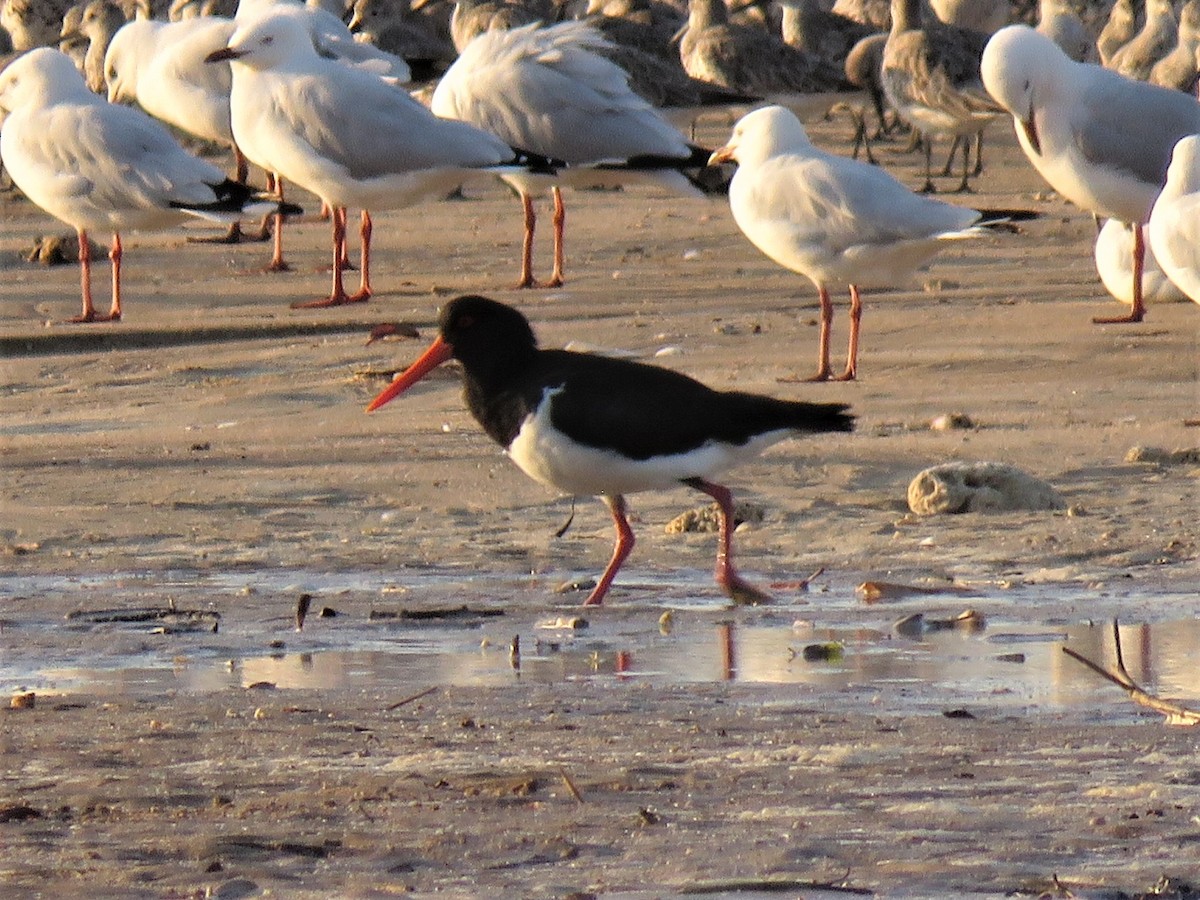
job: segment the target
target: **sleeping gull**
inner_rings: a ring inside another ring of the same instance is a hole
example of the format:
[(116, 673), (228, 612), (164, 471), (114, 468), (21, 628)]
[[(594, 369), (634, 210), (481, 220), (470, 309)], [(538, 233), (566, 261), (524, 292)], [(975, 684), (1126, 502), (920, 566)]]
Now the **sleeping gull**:
[(1150, 217), (1148, 231), (1150, 244), (1163, 270), (1176, 286), (1195, 302), (1200, 303), (1200, 136), (1192, 135), (1181, 139), (1175, 146), (1165, 186), (1156, 201)]
[[(518, 154), (500, 139), (465, 123), (440, 119), (408, 95), (374, 75), (318, 56), (303, 18), (290, 9), (280, 8), (238, 27), (226, 47), (209, 55), (209, 61), (231, 61), (233, 72), (231, 108), (234, 135), (247, 158), (316, 194), (333, 210), (333, 286), (329, 298), (296, 306), (322, 307), (364, 301), (370, 297), (369, 252), (372, 225), (369, 210), (404, 207), (428, 198), (444, 196), (471, 172), (515, 162)], [(362, 266), (360, 290), (349, 296), (342, 285), (345, 243), (345, 207), (361, 207)]]
[(861, 308), (860, 288), (892, 287), (905, 282), (949, 241), (983, 234), (987, 225), (979, 211), (954, 206), (913, 192), (878, 167), (822, 152), (812, 145), (796, 115), (777, 105), (750, 112), (737, 123), (728, 144), (714, 153), (710, 162), (737, 161), (738, 167), (730, 186), (730, 205), (736, 223), (749, 240), (776, 263), (808, 277), (817, 288), (821, 307), (819, 363), (814, 382), (830, 379), (829, 342), (833, 311), (828, 291), (831, 286), (848, 285), (851, 299), (851, 321), (847, 367), (837, 381), (856, 378)]
[(1013, 25), (995, 33), (983, 56), (983, 80), (992, 96), (1012, 114), (1019, 143), (1034, 167), (1057, 192), (1087, 211), (1130, 224), (1134, 230), (1133, 304), (1128, 316), (1094, 319), (1099, 323), (1142, 321), (1145, 311), (1141, 290), (1141, 273), (1144, 254), (1143, 228), (1165, 180), (1173, 146), (1182, 136), (1200, 132), (1200, 102), (1180, 92), (1132, 80), (1104, 68), (1070, 60), (1052, 40), (1024, 25)]
[[(442, 78), (432, 98), (431, 108), (438, 116), (462, 120), (498, 136), (511, 145), (576, 166), (598, 163), (622, 163), (638, 157), (646, 162), (641, 177), (660, 175), (669, 183), (687, 191), (689, 183), (677, 170), (682, 167), (703, 168), (709, 153), (694, 146), (629, 87), (627, 73), (601, 54), (610, 43), (590, 25), (579, 21), (568, 21), (544, 28), (534, 25), (479, 34)], [(559, 180), (614, 183), (633, 176), (613, 168), (603, 174), (590, 170), (556, 176), (518, 175), (504, 177), (522, 198), (526, 222), (519, 287), (534, 287), (531, 258), (535, 221), (532, 197), (550, 187), (554, 202), (554, 270), (547, 287), (563, 284), (563, 207)]]
[[(15, 60), (0, 76), (0, 106), (9, 113), (0, 136), (0, 155), (13, 180), (35, 205), (77, 229), (80, 249), (82, 312), (75, 322), (118, 320), (121, 316), (120, 276), (122, 231), (165, 228), (179, 224), (191, 214), (211, 218), (223, 213), (238, 213), (254, 196), (248, 187), (229, 180), (214, 166), (190, 155), (179, 146), (162, 125), (136, 109), (110, 104), (90, 91), (68, 57), (56, 50), (41, 47)], [(92, 303), (87, 231), (112, 230), (112, 307), (107, 317), (97, 316)]]
[(231, 126), (229, 99), (232, 79), (229, 65), (208, 65), (204, 60), (208, 53), (225, 45), (234, 30), (233, 20), (219, 17), (198, 17), (171, 23), (157, 20), (136, 19), (119, 30), (108, 47), (104, 67), (109, 102), (136, 103), (153, 116), (198, 138), (236, 149)]

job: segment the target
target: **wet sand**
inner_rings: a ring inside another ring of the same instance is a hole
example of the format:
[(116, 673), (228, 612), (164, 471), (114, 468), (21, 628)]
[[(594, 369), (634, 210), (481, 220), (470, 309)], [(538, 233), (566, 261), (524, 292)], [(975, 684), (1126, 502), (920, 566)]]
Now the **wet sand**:
[[(739, 234), (724, 203), (663, 197), (647, 189), (568, 196), (568, 286), (554, 291), (512, 292), (520, 240), (520, 206), (501, 186), (472, 187), (468, 199), (378, 216), (371, 303), (329, 311), (290, 311), (287, 303), (326, 291), (327, 225), (308, 221), (288, 230), (289, 275), (241, 274), (266, 260), (266, 246), (186, 246), (180, 233), (127, 238), (124, 323), (84, 327), (55, 324), (78, 311), (78, 270), (26, 265), (16, 255), (35, 235), (63, 230), (24, 203), (6, 199), (0, 233), (3, 515), (2, 643), (70, 659), (71, 639), (47, 625), (74, 608), (177, 603), (220, 608), (225, 624), (265, 621), (259, 654), (289, 614), (295, 595), (212, 590), (213, 574), (324, 573), (405, 584), (406, 572), (481, 575), (470, 596), (407, 590), (406, 606), (471, 604), (561, 614), (581, 595), (555, 594), (555, 584), (599, 573), (611, 552), (611, 526), (601, 504), (581, 501), (571, 530), (554, 538), (570, 507), (518, 472), (468, 418), (450, 368), (373, 416), (362, 414), (367, 400), (424, 346), (439, 302), (472, 291), (520, 304), (548, 346), (572, 342), (642, 354), (719, 386), (851, 403), (860, 418), (856, 435), (785, 442), (728, 477), (738, 497), (764, 507), (765, 520), (736, 536), (741, 569), (819, 622), (823, 596), (846, 602), (861, 581), (1060, 586), (1071, 603), (1027, 613), (1032, 620), (1095, 615), (1163, 621), (1197, 612), (1166, 607), (1199, 588), (1197, 465), (1124, 461), (1131, 447), (1188, 448), (1199, 445), (1198, 312), (1194, 303), (1153, 306), (1144, 324), (1095, 327), (1089, 319), (1121, 309), (1101, 289), (1091, 257), (1092, 219), (1049, 195), (1004, 128), (993, 128), (979, 193), (952, 202), (1043, 211), (1023, 232), (955, 244), (911, 288), (866, 295), (858, 384), (797, 385), (816, 365), (816, 295), (809, 283), (767, 261)], [(33, 709), (4, 711), (2, 812), (33, 817), (2, 823), (6, 895), (243, 896), (255, 886), (279, 896), (369, 896), (440, 890), (459, 895), (667, 894), (705, 881), (747, 878), (840, 881), (893, 896), (1001, 894), (1037, 878), (1146, 891), (1161, 874), (1199, 881), (1196, 736), (1129, 709), (1118, 691), (1103, 711), (973, 707), (969, 721), (906, 705), (902, 690), (832, 692), (767, 684), (533, 683), (516, 679), (507, 686), (450, 686), (390, 712), (386, 707), (430, 685), (193, 692), (45, 693)], [(631, 498), (639, 542), (609, 598), (612, 606), (724, 605), (710, 579), (713, 535), (666, 535), (662, 525), (703, 498), (683, 489)], [(918, 519), (906, 512), (905, 487), (921, 468), (952, 459), (1006, 461), (1050, 482), (1064, 494), (1070, 510)], [(370, 325), (401, 320), (419, 326), (421, 339), (364, 344)], [(812, 123), (817, 143), (845, 150), (845, 123)], [(919, 184), (916, 159), (879, 153), (905, 183)], [(930, 419), (965, 412), (976, 428), (933, 432)], [(864, 607), (860, 619), (886, 629), (896, 610)], [(549, 271), (548, 213), (537, 245), (539, 273)], [(846, 343), (844, 301), (834, 329), (835, 368)], [(799, 595), (794, 582), (823, 567), (819, 591)], [(728, 130), (713, 123), (698, 138), (715, 146)], [(764, 613), (736, 608), (721, 614), (739, 623)], [(100, 578), (90, 595), (68, 587)]]

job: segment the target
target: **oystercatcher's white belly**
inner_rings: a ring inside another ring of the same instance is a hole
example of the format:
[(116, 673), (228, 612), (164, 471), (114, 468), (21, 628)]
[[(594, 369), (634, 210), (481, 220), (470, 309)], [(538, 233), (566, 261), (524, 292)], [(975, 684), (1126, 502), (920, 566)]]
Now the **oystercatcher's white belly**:
[(516, 436), (507, 449), (508, 454), (520, 469), (535, 480), (571, 495), (614, 495), (675, 486), (680, 480), (692, 477), (707, 478), (759, 453), (767, 446), (790, 435), (790, 430), (781, 430), (758, 436), (742, 446), (711, 441), (694, 450), (684, 453), (650, 457), (644, 460), (631, 459), (614, 450), (592, 447), (574, 440), (554, 427), (550, 421), (550, 400), (557, 391), (548, 391), (534, 414), (526, 418)]

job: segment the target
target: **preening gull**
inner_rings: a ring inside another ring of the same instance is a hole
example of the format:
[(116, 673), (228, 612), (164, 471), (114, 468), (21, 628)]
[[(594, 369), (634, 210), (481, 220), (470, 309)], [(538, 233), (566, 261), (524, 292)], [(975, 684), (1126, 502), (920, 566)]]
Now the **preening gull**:
[(1019, 143), (1034, 167), (1057, 192), (1085, 210), (1130, 224), (1134, 229), (1133, 305), (1127, 316), (1095, 319), (1098, 323), (1141, 321), (1145, 311), (1140, 285), (1144, 250), (1143, 228), (1166, 178), (1172, 150), (1180, 138), (1200, 131), (1200, 102), (1180, 92), (1132, 80), (1099, 66), (1074, 62), (1049, 38), (1024, 25), (1011, 25), (995, 34), (984, 52), (982, 74), (989, 93), (1012, 115)]
[(486, 32), (475, 38), (441, 79), (430, 106), (438, 116), (462, 120), (490, 132), (511, 145), (576, 166), (603, 162), (621, 164), (640, 157), (644, 164), (637, 173), (611, 168), (602, 173), (591, 170), (565, 170), (556, 176), (516, 175), (504, 177), (521, 195), (525, 216), (525, 231), (519, 287), (534, 286), (531, 257), (535, 220), (532, 198), (550, 186), (555, 204), (554, 270), (547, 287), (563, 284), (563, 223), (565, 215), (559, 183), (609, 183), (656, 176), (677, 189), (690, 190), (689, 183), (678, 171), (682, 167), (703, 168), (709, 153), (694, 146), (629, 87), (627, 74), (602, 54), (609, 42), (585, 22), (570, 21), (543, 28), (536, 25)]

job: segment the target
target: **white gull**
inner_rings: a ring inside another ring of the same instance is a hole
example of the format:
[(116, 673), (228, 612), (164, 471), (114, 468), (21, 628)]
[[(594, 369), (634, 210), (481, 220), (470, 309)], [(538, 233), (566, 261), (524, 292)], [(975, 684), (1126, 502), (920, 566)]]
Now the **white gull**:
[(1174, 149), (1166, 183), (1155, 204), (1149, 220), (1149, 242), (1162, 269), (1175, 285), (1194, 301), (1200, 304), (1200, 135), (1190, 135), (1179, 140)]
[(688, 182), (671, 164), (703, 167), (708, 154), (694, 147), (629, 86), (627, 74), (602, 54), (610, 42), (585, 22), (570, 21), (543, 28), (536, 25), (485, 32), (475, 38), (441, 79), (430, 104), (436, 115), (465, 121), (498, 136), (510, 145), (576, 166), (598, 163), (623, 163), (635, 157), (656, 157), (657, 167), (633, 174), (621, 170), (563, 172), (558, 176), (516, 175), (504, 177), (521, 195), (526, 221), (519, 288), (534, 286), (531, 257), (535, 223), (532, 198), (550, 186), (555, 206), (554, 270), (547, 287), (563, 284), (563, 223), (565, 215), (559, 182), (619, 182), (651, 176), (682, 190), (688, 190)]
[[(371, 292), (369, 278), (370, 210), (402, 207), (449, 192), (471, 172), (513, 162), (518, 155), (500, 139), (465, 123), (441, 119), (406, 94), (374, 75), (319, 56), (300, 12), (282, 8), (238, 27), (225, 49), (210, 54), (209, 61), (231, 61), (233, 74), (231, 109), (234, 136), (248, 159), (319, 196), (332, 210), (334, 248), (333, 287), (329, 298), (301, 306), (328, 306), (369, 299)], [(362, 281), (356, 295), (346, 295), (342, 281), (346, 207), (362, 208)]]
[(833, 286), (848, 286), (851, 298), (851, 324), (847, 365), (838, 381), (856, 378), (861, 306), (860, 289), (902, 286), (949, 241), (983, 234), (987, 224), (978, 212), (914, 193), (879, 167), (827, 153), (813, 146), (796, 115), (777, 105), (750, 112), (735, 125), (730, 142), (713, 154), (712, 163), (734, 160), (739, 165), (730, 186), (730, 205), (736, 223), (749, 240), (776, 263), (808, 277), (817, 288), (822, 309), (818, 370), (811, 380), (830, 379), (829, 342), (833, 311), (828, 289)]
[[(76, 229), (80, 246), (82, 314), (72, 321), (116, 320), (121, 317), (120, 270), (122, 256), (121, 231), (167, 228), (179, 224), (193, 214), (212, 219), (223, 213), (236, 214), (253, 196), (247, 187), (227, 180), (218, 168), (185, 152), (160, 124), (139, 110), (111, 104), (89, 91), (69, 58), (55, 49), (39, 48), (15, 60), (0, 76), (0, 106), (9, 113), (0, 136), (0, 155), (13, 180), (34, 204)], [(112, 231), (112, 306), (107, 317), (95, 315), (90, 287), (89, 231)]]

